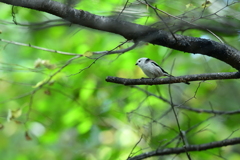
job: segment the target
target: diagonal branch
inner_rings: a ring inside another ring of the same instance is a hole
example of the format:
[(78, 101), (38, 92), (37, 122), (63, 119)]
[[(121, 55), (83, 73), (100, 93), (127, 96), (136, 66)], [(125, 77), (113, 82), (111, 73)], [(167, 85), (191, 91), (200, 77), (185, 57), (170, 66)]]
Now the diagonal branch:
[(37, 46), (36, 46), (29, 44), (22, 43), (13, 41), (6, 40), (4, 39), (0, 39), (0, 41), (5, 42), (10, 44), (14, 44), (16, 45), (29, 47), (45, 51), (50, 52), (61, 54), (65, 55), (74, 56), (79, 56), (80, 54), (71, 53), (67, 52), (59, 51), (50, 49)]
[(55, 1), (47, 0), (0, 0), (0, 2), (6, 3), (11, 5), (24, 7), (41, 11), (49, 13), (55, 15), (64, 19), (72, 23), (81, 25), (87, 27), (120, 35), (126, 38), (127, 40), (142, 41), (148, 42), (157, 45), (165, 46), (173, 49), (195, 54), (200, 54), (210, 56), (218, 59), (230, 65), (240, 71), (240, 55), (239, 51), (227, 45), (216, 42), (211, 40), (174, 34), (174, 38), (171, 33), (146, 26), (136, 24), (121, 20), (92, 14), (86, 11), (80, 10), (75, 9), (61, 3)]
[(128, 158), (128, 160), (140, 160), (145, 158), (149, 158), (149, 157), (165, 155), (176, 154), (184, 153), (185, 151), (185, 149), (186, 147), (188, 152), (193, 151), (200, 151), (210, 149), (217, 148), (230, 145), (240, 144), (240, 138), (234, 138), (232, 139), (226, 139), (222, 141), (218, 141), (204, 144), (198, 145), (190, 145), (185, 147), (179, 148), (170, 148), (161, 150), (157, 150), (149, 152), (144, 153), (140, 155), (132, 157), (133, 158)]
[(134, 79), (128, 79), (116, 77), (108, 76), (106, 79), (107, 82), (118, 83), (118, 84), (129, 85), (157, 85), (168, 84), (184, 82), (197, 81), (215, 80), (230, 79), (239, 79), (240, 77), (240, 72), (229, 72), (224, 73), (215, 73), (201, 74), (182, 76), (166, 78), (162, 78), (154, 79), (150, 78)]

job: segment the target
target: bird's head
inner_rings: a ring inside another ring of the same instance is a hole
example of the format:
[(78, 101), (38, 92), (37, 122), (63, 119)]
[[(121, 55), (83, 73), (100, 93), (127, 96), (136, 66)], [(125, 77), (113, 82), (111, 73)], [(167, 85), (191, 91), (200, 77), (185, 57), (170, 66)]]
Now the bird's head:
[(138, 59), (135, 65), (137, 65), (141, 67), (142, 66), (149, 61), (151, 60), (148, 58), (144, 58), (146, 57)]

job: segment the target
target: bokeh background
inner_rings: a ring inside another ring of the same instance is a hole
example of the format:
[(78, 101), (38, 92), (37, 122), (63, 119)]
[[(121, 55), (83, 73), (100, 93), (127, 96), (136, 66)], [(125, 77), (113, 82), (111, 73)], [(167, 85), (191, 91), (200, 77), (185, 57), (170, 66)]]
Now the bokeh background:
[[(210, 57), (173, 50), (165, 47), (144, 43), (133, 50), (123, 54), (107, 55), (95, 61), (98, 55), (93, 55), (89, 58), (92, 52), (111, 50), (126, 40), (121, 36), (91, 29), (66, 22), (53, 15), (33, 10), (0, 3), (0, 39), (11, 41), (13, 43), (0, 42), (0, 154), (2, 160), (26, 160), (30, 159), (73, 160), (87, 159), (89, 160), (126, 159), (142, 136), (141, 141), (134, 150), (135, 155), (156, 149), (160, 147), (169, 148), (181, 147), (183, 143), (179, 142), (177, 124), (170, 105), (158, 97), (162, 97), (170, 101), (170, 96), (174, 103), (198, 109), (229, 111), (239, 110), (240, 99), (239, 80), (226, 80), (194, 82), (190, 85), (180, 84), (167, 85), (151, 86), (137, 86), (133, 87), (105, 82), (106, 76), (115, 76), (125, 78), (140, 78), (145, 76), (135, 64), (138, 58), (147, 57), (156, 61), (168, 72), (175, 76), (222, 72), (232, 72), (236, 70), (224, 63)], [(183, 17), (186, 21), (209, 28), (229, 45), (239, 49), (239, 35), (237, 31), (239, 19), (238, 3), (231, 5), (234, 1), (215, 0), (204, 7), (205, 1), (197, 1), (183, 0), (175, 2), (165, 0), (163, 1), (149, 1), (160, 9), (175, 16)], [(239, 115), (221, 115), (202, 113), (181, 109), (177, 109), (178, 119), (182, 130), (186, 132), (188, 144), (200, 144), (223, 140), (227, 138), (239, 137)], [(150, 25), (167, 30), (163, 23), (151, 8), (137, 1), (128, 1), (127, 8), (119, 18), (143, 25)], [(104, 16), (117, 17), (127, 1), (113, 0), (83, 0), (70, 3), (75, 9), (82, 9), (91, 13)], [(174, 33), (210, 39), (218, 41), (215, 37), (205, 30), (184, 25), (174, 18), (160, 13)], [(234, 160), (239, 158), (239, 145), (191, 153), (192, 159), (220, 159), (224, 158)], [(59, 54), (37, 49), (27, 46), (17, 45), (17, 42), (54, 50), (86, 55), (73, 61), (53, 77), (50, 82), (39, 88), (48, 78), (64, 65), (72, 56)], [(186, 154), (163, 156), (161, 159), (187, 159)], [(120, 47), (125, 48), (131, 46), (131, 41)], [(220, 26), (229, 25), (224, 31)], [(66, 4), (66, 1), (58, 1)]]

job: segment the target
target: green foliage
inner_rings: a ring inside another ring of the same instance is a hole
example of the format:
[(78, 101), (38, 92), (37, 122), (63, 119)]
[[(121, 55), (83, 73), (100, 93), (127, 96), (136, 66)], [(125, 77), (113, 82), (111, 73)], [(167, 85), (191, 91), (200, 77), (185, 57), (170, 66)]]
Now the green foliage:
[[(170, 101), (171, 96), (174, 103), (181, 106), (189, 106), (195, 109), (217, 110), (228, 111), (237, 110), (239, 105), (239, 84), (237, 80), (194, 82), (189, 85), (182, 84), (172, 84), (169, 92), (169, 85), (131, 87), (109, 83), (104, 80), (108, 76), (116, 76), (126, 78), (140, 78), (145, 76), (135, 64), (137, 59), (141, 57), (148, 57), (155, 60), (167, 71), (175, 76), (216, 72), (229, 72), (235, 70), (213, 58), (176, 51), (165, 47), (143, 44), (135, 49), (123, 54), (105, 56), (95, 61), (96, 55), (89, 57), (84, 56), (74, 60), (61, 71), (57, 72), (72, 56), (62, 55), (37, 49), (0, 42), (1, 69), (0, 84), (0, 101), (1, 105), (0, 112), (1, 117), (0, 122), (0, 149), (1, 159), (6, 160), (14, 159), (18, 160), (33, 159), (74, 159), (78, 160), (83, 159), (95, 160), (100, 159), (126, 159), (142, 135), (142, 139), (133, 152), (138, 154), (153, 150), (176, 138), (174, 142), (165, 147), (179, 147), (183, 145), (177, 137), (179, 133), (175, 117), (169, 104), (156, 97), (161, 96)], [(42, 47), (59, 51), (81, 54), (110, 50), (114, 48), (124, 41), (123, 37), (74, 25), (68, 26), (58, 26), (36, 30), (26, 26), (5, 23), (5, 21), (13, 22), (11, 7), (7, 5), (1, 4), (0, 19), (1, 38), (4, 39)], [(238, 116), (220, 115), (193, 112), (175, 107), (182, 130), (186, 131), (189, 144), (199, 144), (222, 140), (230, 136), (234, 137), (239, 135)], [(75, 8), (85, 10), (98, 15), (110, 16), (118, 8), (123, 8), (125, 1), (94, 1), (82, 0)], [(201, 4), (206, 1), (196, 2), (184, 1), (173, 3), (169, 0), (156, 2), (155, 6), (173, 15), (180, 15), (190, 10), (187, 6), (191, 6), (191, 12), (202, 10)], [(14, 7), (16, 21), (20, 24), (40, 22), (56, 18), (48, 14), (19, 7)], [(235, 145), (221, 149), (213, 149), (206, 152), (197, 152), (191, 153), (193, 159), (217, 159), (219, 152), (227, 159), (238, 159)], [(156, 23), (158, 19), (152, 9), (136, 2), (128, 1), (134, 5), (141, 6), (144, 14), (135, 18), (133, 22), (144, 25)], [(193, 29), (177, 33), (190, 36), (199, 37), (206, 36), (217, 41), (217, 39), (205, 31)], [(238, 47), (237, 35), (230, 35), (220, 34), (221, 37), (230, 42), (232, 46)], [(48, 83), (40, 87), (53, 73), (57, 73)], [(37, 59), (46, 60), (40, 66), (36, 68)], [(186, 159), (186, 154), (176, 155), (181, 159)], [(162, 159), (173, 159), (173, 155)], [(128, 43), (123, 46), (128, 47), (132, 43)], [(146, 94), (147, 91), (157, 96)]]

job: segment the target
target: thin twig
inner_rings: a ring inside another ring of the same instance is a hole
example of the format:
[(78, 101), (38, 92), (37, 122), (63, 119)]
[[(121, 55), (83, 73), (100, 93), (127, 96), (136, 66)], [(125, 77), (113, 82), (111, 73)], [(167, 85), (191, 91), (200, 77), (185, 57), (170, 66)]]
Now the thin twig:
[[(240, 114), (240, 110), (228, 111), (221, 111), (210, 109), (212, 110), (203, 109), (191, 108), (193, 107), (186, 106), (182, 104), (178, 105), (179, 104), (174, 104), (174, 106), (180, 109), (184, 109), (190, 111), (198, 113), (207, 113), (217, 115), (227, 115)], [(158, 96), (141, 88), (137, 86), (132, 86), (130, 87), (135, 88), (147, 94), (147, 95), (155, 97), (159, 99), (168, 104), (172, 103), (167, 99), (161, 96)], [(169, 113), (170, 110), (169, 109), (166, 113), (166, 114)], [(199, 86), (198, 87), (199, 89)]]
[(189, 160), (191, 160), (191, 157), (189, 153), (188, 152), (187, 147), (186, 149), (187, 145), (185, 144), (187, 144), (184, 137), (183, 132), (181, 129), (181, 128), (178, 118), (177, 114), (175, 110), (175, 108), (173, 102), (171, 91), (171, 86), (169, 83), (168, 89), (170, 100), (171, 103), (170, 103), (172, 111), (173, 111), (174, 115), (177, 125), (179, 133), (183, 143), (183, 147), (185, 150), (185, 152)]
[(210, 30), (205, 28), (192, 23), (182, 19), (183, 18), (180, 18), (176, 16), (172, 15), (168, 13), (153, 6), (147, 2), (146, 1), (146, 5), (150, 6), (152, 9), (157, 10), (169, 16), (184, 22), (188, 24), (202, 28), (202, 29), (206, 30), (214, 36), (223, 44), (224, 44), (223, 39), (222, 41), (220, 37), (219, 37), (211, 31)]
[(113, 50), (121, 46), (127, 42), (128, 41), (124, 42), (124, 43), (119, 45), (112, 50), (110, 51), (97, 51), (92, 53), (95, 54), (104, 54), (108, 55), (109, 54), (124, 53), (133, 49), (136, 47), (138, 47), (136, 46), (140, 43), (136, 42), (131, 46), (127, 48), (114, 51)]
[(129, 1), (130, 0), (127, 0), (123, 8), (119, 14), (118, 13), (117, 21), (118, 19), (126, 8)]
[(53, 50), (46, 48), (36, 46), (29, 44), (22, 43), (13, 41), (6, 40), (4, 39), (0, 39), (0, 41), (16, 45), (29, 47), (45, 51), (50, 52), (61, 54), (65, 55), (74, 56), (84, 56), (82, 55), (73, 53), (65, 52), (54, 50)]
[(133, 153), (133, 151), (141, 141), (143, 137), (143, 136), (142, 134), (139, 140), (134, 146), (131, 151), (130, 154), (129, 154), (127, 159), (129, 159)]
[(39, 90), (44, 86), (47, 84), (49, 84), (49, 83), (55, 75), (56, 75), (60, 72), (66, 67), (74, 60), (80, 57), (81, 57), (81, 55), (77, 55), (79, 56), (76, 56), (70, 59), (60, 68), (55, 72), (49, 76), (50, 77), (38, 86), (37, 87), (37, 88), (32, 91), (30, 95), (31, 95), (29, 104), (29, 108), (27, 114), (26, 122), (25, 123), (28, 121), (31, 110), (32, 110), (33, 100), (35, 93)]

